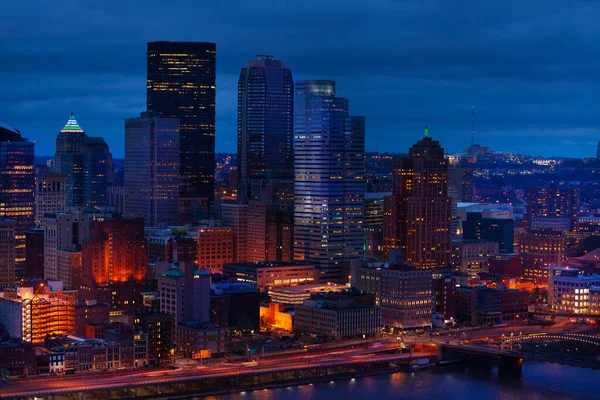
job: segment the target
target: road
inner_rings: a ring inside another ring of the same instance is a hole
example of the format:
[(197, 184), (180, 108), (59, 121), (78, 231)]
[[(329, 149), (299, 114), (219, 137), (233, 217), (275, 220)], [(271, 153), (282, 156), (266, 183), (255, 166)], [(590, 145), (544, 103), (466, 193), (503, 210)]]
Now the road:
[[(398, 359), (408, 359), (411, 355), (407, 353), (403, 355), (389, 352), (400, 348), (399, 343), (389, 343), (383, 342), (373, 344), (368, 348), (354, 348), (296, 355), (284, 358), (260, 360), (259, 362), (219, 363), (187, 369), (180, 368), (172, 370), (152, 371), (138, 371), (131, 373), (87, 375), (79, 375), (37, 378), (29, 381), (17, 381), (8, 386), (2, 387), (0, 398), (26, 395), (31, 396), (57, 393), (77, 392), (85, 390), (95, 390), (110, 389), (135, 385), (148, 385), (179, 382), (201, 378), (218, 378), (301, 369), (334, 366), (355, 363), (392, 361)], [(437, 352), (421, 352), (412, 356), (430, 357), (437, 354)]]
[[(38, 377), (27, 381), (15, 381), (9, 386), (0, 387), (0, 398), (18, 396), (26, 393), (31, 397), (52, 392), (75, 392), (93, 389), (108, 389), (138, 385), (148, 385), (179, 382), (199, 378), (219, 378), (261, 373), (278, 372), (297, 369), (322, 367), (356, 363), (387, 361), (403, 358), (408, 359), (410, 355), (388, 354), (400, 348), (396, 335), (385, 337), (376, 342), (372, 342), (365, 348), (366, 341), (349, 342), (346, 348), (326, 348), (314, 353), (305, 353), (261, 359), (257, 362), (215, 363), (205, 366), (167, 370), (138, 370), (131, 372), (87, 374), (83, 375)], [(403, 336), (403, 341), (407, 344), (422, 343), (443, 344), (462, 340), (483, 341), (498, 339), (503, 335), (518, 334), (570, 332), (575, 333), (590, 329), (588, 325), (558, 324), (552, 327), (537, 325), (523, 325), (486, 328), (464, 332), (443, 333), (438, 336)], [(436, 355), (438, 352), (421, 352), (414, 355), (425, 357)]]

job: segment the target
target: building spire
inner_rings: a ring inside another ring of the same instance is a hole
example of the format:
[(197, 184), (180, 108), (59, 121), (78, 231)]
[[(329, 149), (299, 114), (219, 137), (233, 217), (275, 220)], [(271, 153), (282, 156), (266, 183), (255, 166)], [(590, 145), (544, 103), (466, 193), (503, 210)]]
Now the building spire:
[(424, 136), (424, 137), (428, 137), (429, 135), (428, 131), (428, 127), (426, 126), (425, 125)]
[(62, 132), (83, 132), (83, 130), (79, 125), (76, 120), (72, 111), (71, 114), (66, 124), (61, 131)]

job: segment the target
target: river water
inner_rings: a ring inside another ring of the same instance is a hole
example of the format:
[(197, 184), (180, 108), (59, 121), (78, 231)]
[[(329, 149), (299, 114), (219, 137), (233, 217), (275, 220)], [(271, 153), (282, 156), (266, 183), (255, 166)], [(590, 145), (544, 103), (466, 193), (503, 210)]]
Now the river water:
[(523, 365), (523, 374), (521, 378), (505, 379), (498, 377), (496, 369), (486, 373), (474, 373), (463, 367), (448, 367), (414, 373), (397, 373), (389, 375), (382, 375), (309, 385), (245, 392), (224, 396), (212, 396), (205, 399), (214, 400), (301, 400), (324, 399), (328, 400), (413, 399), (425, 400), (434, 399), (464, 400), (475, 399), (490, 400), (494, 399), (503, 400), (546, 400), (589, 399), (600, 400), (600, 371), (542, 363), (528, 362)]

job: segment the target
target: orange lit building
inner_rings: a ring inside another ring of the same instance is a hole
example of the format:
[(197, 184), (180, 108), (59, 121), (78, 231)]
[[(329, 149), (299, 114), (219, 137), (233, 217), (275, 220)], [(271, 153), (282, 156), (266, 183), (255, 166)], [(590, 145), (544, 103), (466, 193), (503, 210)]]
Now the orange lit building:
[(224, 263), (233, 263), (233, 241), (234, 237), (233, 228), (219, 227), (208, 227), (206, 228), (199, 228), (194, 236), (197, 242), (197, 256), (196, 261), (199, 269), (206, 269), (211, 271), (211, 273), (222, 273)]
[(144, 221), (141, 217), (131, 219), (110, 219), (90, 221), (89, 230), (89, 238), (83, 242), (83, 267), (84, 283), (91, 279), (96, 285), (104, 285), (110, 283), (132, 281), (142, 281), (146, 278), (147, 268), (147, 247), (144, 235)]
[(275, 330), (279, 330), (287, 332), (291, 332), (293, 328), (293, 316), (291, 313), (284, 311), (284, 305), (282, 304), (269, 303), (268, 305), (261, 305), (260, 310), (260, 316), (261, 330), (271, 329)]
[(35, 291), (33, 287), (19, 287), (15, 289), (8, 289), (0, 294), (0, 321), (13, 337), (36, 344), (43, 344), (46, 335), (59, 334), (74, 334), (76, 329), (75, 319), (75, 296), (70, 293), (62, 292), (62, 284), (52, 292), (47, 285), (43, 285)]

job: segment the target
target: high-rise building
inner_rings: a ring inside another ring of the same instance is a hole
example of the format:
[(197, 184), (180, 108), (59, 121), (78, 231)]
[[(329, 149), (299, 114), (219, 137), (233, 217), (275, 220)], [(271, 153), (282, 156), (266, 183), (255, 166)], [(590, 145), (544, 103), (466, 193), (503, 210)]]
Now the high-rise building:
[(527, 193), (527, 208), (530, 223), (535, 217), (567, 217), (569, 220), (569, 230), (576, 230), (580, 205), (580, 189), (576, 188), (560, 187), (556, 185), (551, 185), (550, 187), (536, 188), (529, 189)]
[(111, 153), (108, 146), (102, 137), (87, 137), (84, 143), (85, 175), (85, 205), (90, 206), (109, 205), (107, 189), (108, 184), (114, 179), (115, 172)]
[(110, 151), (104, 139), (100, 137), (88, 137), (76, 120), (73, 113), (57, 137), (54, 167), (55, 172), (66, 176), (66, 207), (72, 207), (104, 205), (108, 204), (107, 185), (114, 177), (114, 168)]
[(25, 262), (25, 230), (34, 224), (34, 208), (35, 204), (34, 195), (34, 143), (26, 141), (17, 130), (0, 127), (0, 216), (16, 220), (15, 233), (15, 273), (17, 279), (22, 278), (24, 274)]
[(238, 82), (238, 199), (243, 201), (260, 199), (262, 188), (276, 186), (275, 181), (281, 180), (292, 182), (293, 178), (293, 127), (294, 85), (291, 70), (285, 67), (284, 63), (269, 56), (257, 56), (257, 60), (250, 60), (247, 67), (242, 68)]
[(413, 264), (418, 268), (437, 268), (449, 266), (451, 257), (451, 200), (447, 191), (447, 161), (444, 157), (444, 150), (437, 141), (432, 140), (426, 127), (424, 138), (411, 147), (408, 157), (397, 160), (394, 169), (393, 195), (387, 199), (385, 240), (387, 249), (400, 248), (404, 250), (406, 261)]
[(215, 142), (215, 108), (216, 44), (203, 42), (175, 42), (160, 41), (148, 43), (147, 66), (147, 110), (160, 116), (180, 119), (180, 211), (185, 219), (190, 219), (190, 210), (192, 215), (199, 203), (206, 205), (211, 204), (214, 194)]
[(166, 118), (154, 116), (150, 113), (142, 113), (140, 118), (126, 119), (125, 124), (125, 176), (123, 214), (128, 217), (143, 217), (146, 226), (156, 227), (178, 225), (179, 197), (180, 144), (179, 122), (178, 118)]
[(13, 285), (16, 281), (15, 258), (15, 232), (16, 220), (5, 218), (0, 218), (0, 288), (5, 288)]
[(54, 214), (65, 211), (66, 203), (66, 181), (67, 175), (48, 172), (41, 168), (36, 167), (35, 182), (35, 227), (41, 227), (43, 218), (45, 214)]
[(66, 175), (66, 198), (68, 207), (85, 205), (85, 186), (86, 182), (85, 163), (85, 143), (87, 136), (76, 120), (73, 113), (72, 113), (66, 124), (62, 129), (56, 139), (56, 149), (54, 161), (55, 172)]
[(344, 268), (349, 266), (351, 260), (364, 257), (364, 213), (365, 167), (364, 151), (365, 139), (365, 118), (349, 116), (348, 99), (335, 96), (335, 81), (303, 81), (296, 84), (294, 158), (295, 177), (294, 186), (294, 259), (316, 264), (321, 273), (321, 281), (344, 281)]
[(106, 219), (89, 221), (89, 239), (83, 239), (83, 280), (86, 284), (91, 281), (97, 285), (103, 285), (112, 283), (132, 281), (140, 282), (146, 278), (147, 268), (147, 254), (146, 241), (144, 235), (144, 222), (142, 218), (124, 219)]

